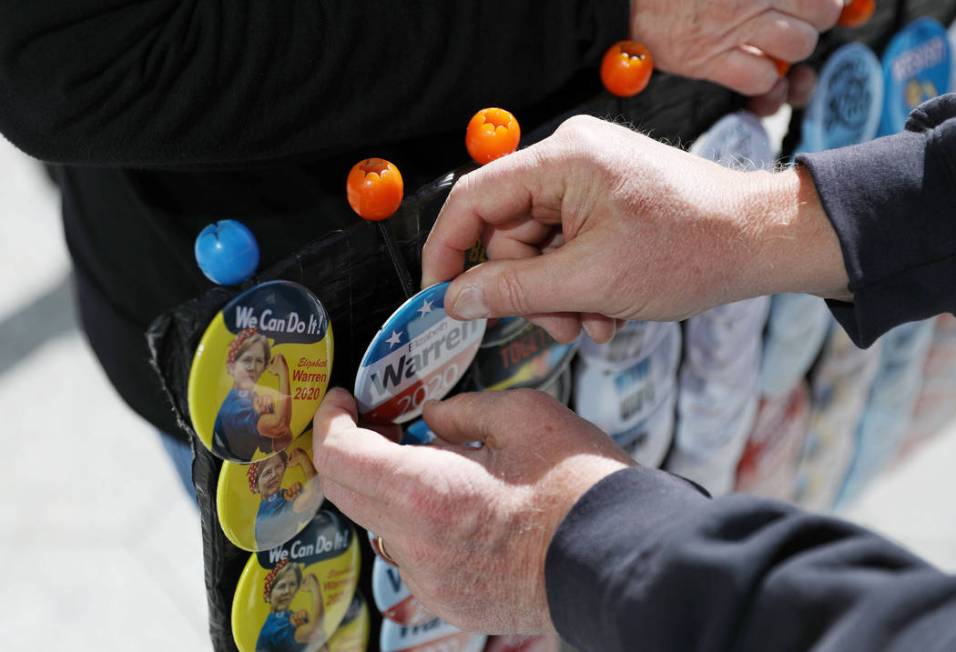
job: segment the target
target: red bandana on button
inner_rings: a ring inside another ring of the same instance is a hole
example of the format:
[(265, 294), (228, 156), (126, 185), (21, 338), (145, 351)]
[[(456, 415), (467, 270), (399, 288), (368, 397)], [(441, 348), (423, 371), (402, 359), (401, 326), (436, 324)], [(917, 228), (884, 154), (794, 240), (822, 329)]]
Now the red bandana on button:
[(259, 334), (258, 330), (252, 327), (241, 330), (229, 346), (227, 356), (227, 364), (234, 364), (240, 350), (245, 342), (250, 338)]
[(270, 603), (271, 592), (276, 579), (289, 563), (289, 559), (281, 559), (276, 565), (268, 574), (264, 583), (264, 598), (267, 603)]

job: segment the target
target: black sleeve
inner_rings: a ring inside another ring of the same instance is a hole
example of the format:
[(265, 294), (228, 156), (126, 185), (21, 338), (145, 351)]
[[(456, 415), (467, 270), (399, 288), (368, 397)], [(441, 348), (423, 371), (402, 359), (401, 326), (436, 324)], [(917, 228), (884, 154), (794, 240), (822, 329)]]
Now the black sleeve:
[(956, 578), (949, 577), (882, 538), (838, 519), (804, 513), (789, 505), (752, 497), (730, 496), (710, 501), (682, 480), (653, 469), (627, 469), (607, 477), (586, 493), (564, 520), (551, 543), (546, 562), (546, 583), (552, 618), (561, 636), (584, 652), (730, 650), (752, 652), (879, 650), (956, 650)]
[(956, 94), (948, 94), (919, 106), (910, 116), (904, 132), (858, 146), (802, 155), (797, 160), (811, 172), (824, 208), (839, 237), (854, 303), (829, 302), (832, 312), (858, 346), (868, 346), (895, 325), (956, 311), (956, 132)]
[(409, 139), (424, 133), (462, 129), (475, 110), (487, 105), (522, 106), (549, 97), (576, 73), (598, 62), (604, 50), (627, 33), (628, 1), (457, 0), (451, 3), (422, 0), (229, 0), (73, 0), (53, 3), (0, 0), (0, 132), (27, 153), (55, 162), (127, 165), (215, 165), (314, 154), (324, 155)]

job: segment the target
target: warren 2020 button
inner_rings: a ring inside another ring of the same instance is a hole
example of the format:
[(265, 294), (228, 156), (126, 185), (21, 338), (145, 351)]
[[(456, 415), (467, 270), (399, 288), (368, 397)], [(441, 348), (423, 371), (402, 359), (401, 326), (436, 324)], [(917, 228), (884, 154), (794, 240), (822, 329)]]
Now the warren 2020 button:
[(876, 136), (883, 106), (883, 75), (879, 60), (868, 47), (860, 43), (851, 43), (840, 48), (829, 58), (821, 71), (817, 85), (802, 126), (803, 143), (808, 150), (819, 151), (867, 142)]
[(923, 102), (949, 91), (951, 79), (952, 59), (951, 47), (945, 29), (934, 19), (926, 17), (915, 20), (892, 38), (883, 55), (883, 67), (885, 86), (884, 105), (880, 127), (880, 136), (901, 132), (910, 112)]
[(260, 652), (264, 650), (319, 650), (343, 621), (355, 592), (360, 570), (360, 553), (354, 529), (345, 518), (323, 509), (302, 532), (286, 544), (251, 556), (240, 577), (232, 605), (232, 624), (234, 640), (240, 652)]
[(366, 652), (370, 635), (370, 619), (367, 603), (360, 591), (356, 591), (352, 601), (340, 625), (329, 641), (327, 646), (328, 652)]
[(380, 636), (380, 652), (420, 652), (438, 650), (445, 652), (482, 652), (488, 636), (463, 632), (439, 618), (435, 618), (423, 624), (414, 626), (403, 626), (389, 620), (383, 620)]
[(448, 283), (441, 283), (417, 293), (391, 315), (372, 341), (362, 360), (356, 377), (354, 392), (361, 414), (375, 423), (404, 423), (420, 415), (426, 400), (443, 398), (460, 380), (477, 353), (486, 327), (486, 320), (457, 321), (447, 315), (443, 306)]
[(220, 458), (241, 463), (264, 459), (285, 449), (307, 428), (326, 391), (332, 366), (333, 352), (332, 330), (324, 307), (310, 291), (299, 285), (285, 281), (271, 281), (252, 288), (231, 300), (214, 319), (204, 334), (195, 353), (189, 375), (188, 402), (193, 426), (203, 444)]
[(319, 480), (312, 462), (312, 433), (310, 429), (298, 438), (285, 450), (267, 459), (247, 465), (225, 462), (220, 471), (217, 494), (217, 507), (220, 524), (228, 539), (238, 547), (252, 552), (265, 550), (279, 546), (291, 539), (311, 522), (323, 501)]
[(436, 618), (410, 592), (407, 587), (402, 581), (399, 569), (386, 562), (380, 557), (376, 556), (373, 563), (372, 578), (372, 595), (376, 606), (384, 618), (399, 624), (408, 626), (421, 625)]

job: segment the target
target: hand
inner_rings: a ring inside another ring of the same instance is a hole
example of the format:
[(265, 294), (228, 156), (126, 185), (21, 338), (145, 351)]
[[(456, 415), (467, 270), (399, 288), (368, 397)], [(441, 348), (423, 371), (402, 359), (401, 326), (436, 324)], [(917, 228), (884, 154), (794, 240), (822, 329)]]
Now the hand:
[(306, 452), (299, 448), (294, 448), (290, 450), (288, 455), (290, 464), (302, 466), (305, 464), (310, 464), (309, 456)]
[(760, 117), (767, 117), (775, 114), (785, 103), (795, 108), (803, 108), (808, 105), (815, 89), (817, 78), (816, 72), (810, 67), (806, 65), (799, 65), (793, 67), (785, 78), (779, 79), (769, 92), (763, 95), (751, 98), (747, 106), (748, 110)]
[(283, 354), (277, 354), (271, 357), (267, 370), (274, 375), (288, 375), (288, 367), (287, 362)]
[(261, 415), (264, 414), (271, 414), (274, 410), (274, 402), (271, 396), (267, 394), (255, 394), (253, 401), (253, 407), (256, 413)]
[(770, 91), (780, 78), (772, 58), (792, 63), (806, 59), (815, 49), (819, 33), (835, 25), (843, 7), (843, 0), (683, 0), (631, 0), (631, 37), (645, 44), (653, 54), (656, 67), (673, 74), (716, 82), (746, 95), (761, 95)]
[(465, 251), (482, 238), (491, 261), (462, 273), (446, 292), (445, 309), (458, 319), (514, 315), (527, 316), (561, 342), (573, 339), (583, 325), (597, 342), (613, 334), (613, 319), (679, 320), (716, 305), (776, 292), (808, 292), (841, 297), (848, 282), (837, 237), (826, 217), (808, 173), (796, 168), (779, 173), (734, 171), (606, 122), (579, 116), (565, 122), (549, 139), (493, 162), (463, 177), (453, 188), (423, 249), (423, 286), (453, 278), (462, 272)]
[(319, 581), (314, 574), (310, 573), (303, 578), (302, 590), (311, 594), (314, 596), (320, 594), (321, 590)]
[(289, 487), (284, 490), (284, 498), (288, 501), (292, 501), (296, 499), (301, 493), (303, 488), (301, 483), (295, 482), (290, 485)]
[[(402, 447), (369, 430), (356, 427), (356, 402), (342, 389), (329, 391), (314, 419), (314, 460), (325, 495), (355, 522), (382, 537), (410, 590), (429, 611), (468, 631), (537, 633), (552, 630), (545, 591), (544, 566), (548, 544), (561, 521), (580, 496), (603, 477), (635, 463), (603, 433), (545, 394), (532, 390), (514, 390), (498, 393), (466, 394), (425, 406), (424, 419), (442, 441), (430, 447)], [(485, 445), (478, 450), (464, 445), (478, 439)]]

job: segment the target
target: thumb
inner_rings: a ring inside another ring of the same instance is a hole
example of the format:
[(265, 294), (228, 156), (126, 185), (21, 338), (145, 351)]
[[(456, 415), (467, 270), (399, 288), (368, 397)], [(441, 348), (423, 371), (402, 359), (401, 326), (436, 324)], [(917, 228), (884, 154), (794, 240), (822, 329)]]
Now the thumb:
[(445, 309), (454, 318), (464, 320), (492, 317), (524, 316), (566, 312), (595, 312), (595, 296), (599, 281), (594, 273), (596, 266), (589, 265), (584, 241), (589, 236), (585, 234), (558, 248), (530, 258), (488, 261), (467, 271), (452, 282), (445, 295)]

